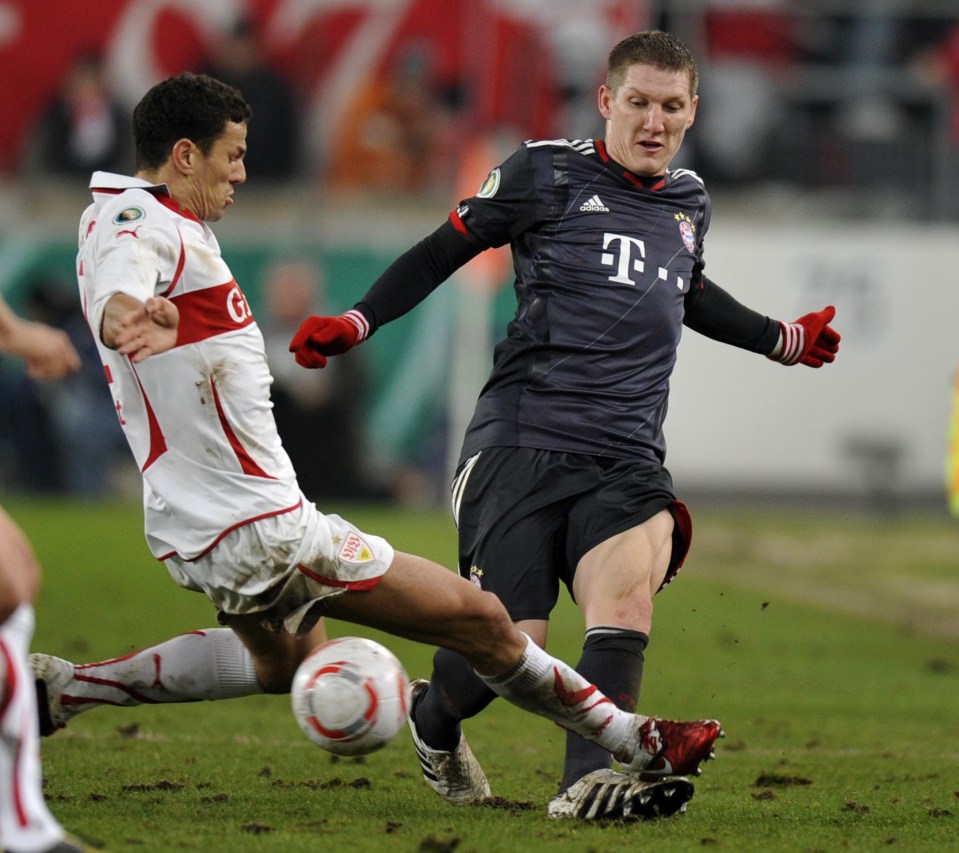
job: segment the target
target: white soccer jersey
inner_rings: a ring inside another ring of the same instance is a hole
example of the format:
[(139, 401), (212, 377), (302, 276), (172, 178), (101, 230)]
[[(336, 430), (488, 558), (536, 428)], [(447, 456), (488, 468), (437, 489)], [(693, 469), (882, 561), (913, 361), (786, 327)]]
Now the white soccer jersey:
[[(94, 201), (81, 216), (77, 273), (83, 309), (98, 346), (121, 425), (144, 479), (145, 534), (151, 551), (161, 560), (175, 553), (188, 560), (205, 552), (230, 530), (254, 519), (289, 511), (302, 499), (291, 463), (277, 434), (269, 393), (272, 378), (266, 359), (262, 335), (209, 227), (174, 202), (163, 186), (154, 186), (135, 178), (99, 172), (90, 180)], [(103, 345), (99, 335), (105, 305), (118, 292), (142, 301), (155, 295), (169, 297), (180, 309), (177, 346), (137, 364)]]

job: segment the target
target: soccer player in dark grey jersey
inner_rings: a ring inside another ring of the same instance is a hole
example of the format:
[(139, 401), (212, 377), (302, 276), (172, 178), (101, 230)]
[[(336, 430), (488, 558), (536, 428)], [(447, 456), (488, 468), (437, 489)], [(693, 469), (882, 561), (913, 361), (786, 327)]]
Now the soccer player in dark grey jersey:
[[(517, 311), (494, 355), (494, 364), (466, 434), (452, 492), (462, 574), (501, 597), (515, 622), (538, 643), (546, 644), (548, 620), (562, 581), (584, 613), (587, 634), (578, 670), (625, 708), (636, 708), (651, 625), (653, 595), (673, 578), (687, 554), (691, 532), (689, 512), (676, 497), (665, 463), (663, 431), (671, 375), (683, 326), (782, 363), (819, 367), (835, 359), (840, 337), (830, 326), (832, 306), (785, 324), (745, 307), (704, 275), (703, 239), (710, 222), (711, 203), (700, 177), (689, 171), (668, 169), (697, 113), (697, 71), (694, 59), (677, 39), (662, 32), (642, 32), (613, 47), (597, 102), (607, 127), (603, 140), (528, 141), (490, 174), (476, 195), (462, 202), (443, 225), (396, 260), (354, 308), (340, 317), (310, 317), (289, 346), (300, 365), (317, 368), (415, 306), (462, 265), (487, 248), (510, 244), (516, 276)], [(460, 721), (480, 712), (494, 697), (462, 658), (440, 649), (430, 682), (418, 683), (410, 723), (428, 784), (453, 803), (489, 797), (489, 784), (460, 730)], [(633, 806), (635, 777), (612, 770), (609, 755), (573, 735), (569, 738), (561, 788), (548, 806), (551, 817), (622, 818)]]

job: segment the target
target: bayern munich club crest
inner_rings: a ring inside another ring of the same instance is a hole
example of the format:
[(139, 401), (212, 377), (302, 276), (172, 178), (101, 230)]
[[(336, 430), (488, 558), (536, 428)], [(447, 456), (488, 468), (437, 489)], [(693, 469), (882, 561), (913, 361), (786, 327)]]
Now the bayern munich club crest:
[(674, 218), (677, 220), (680, 233), (685, 248), (691, 253), (695, 253), (696, 241), (695, 229), (691, 221), (687, 215), (683, 213), (677, 213)]

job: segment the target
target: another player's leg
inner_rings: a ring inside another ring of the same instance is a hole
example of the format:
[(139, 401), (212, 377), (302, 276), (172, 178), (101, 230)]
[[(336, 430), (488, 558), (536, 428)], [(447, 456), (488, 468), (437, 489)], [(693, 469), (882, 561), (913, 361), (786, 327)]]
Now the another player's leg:
[[(598, 626), (587, 630), (582, 655), (576, 666), (576, 671), (603, 690), (623, 711), (634, 712), (638, 704), (644, 661), (643, 652), (648, 642), (648, 636), (642, 632), (608, 626)], [(593, 770), (608, 769), (611, 765), (611, 756), (603, 748), (572, 733), (567, 733), (564, 773), (560, 786), (561, 792)]]
[[(490, 796), (491, 792), (486, 776), (470, 748), (462, 731), (461, 722), (477, 715), (495, 699), (497, 694), (479, 678), (470, 663), (460, 654), (441, 648), (434, 654), (432, 674), (429, 681), (421, 680), (416, 684), (409, 722), (414, 744), (427, 784), (448, 801), (459, 804), (479, 801)], [(520, 624), (520, 628), (542, 647), (545, 643), (547, 623), (541, 620), (531, 620)], [(610, 753), (597, 746), (605, 756)]]
[[(670, 570), (673, 547), (674, 516), (667, 510), (662, 510), (640, 525), (613, 536), (588, 551), (576, 568), (572, 591), (583, 610), (588, 628), (583, 653), (576, 670), (603, 690), (623, 711), (635, 711), (639, 698), (646, 647), (652, 618), (652, 599)], [(611, 756), (595, 744), (569, 732), (563, 778), (557, 795), (550, 803), (549, 813), (554, 817), (617, 818), (634, 808), (629, 793), (633, 780), (622, 774), (611, 772)], [(693, 795), (692, 785), (687, 783), (667, 792), (668, 798), (659, 804), (648, 790), (637, 795), (655, 816), (676, 811)], [(688, 761), (674, 754), (675, 767), (688, 767)], [(679, 736), (679, 731), (673, 731), (673, 741)]]
[(46, 806), (42, 790), (42, 781), (33, 688), (26, 662), (27, 652), (34, 625), (33, 608), (23, 603), (0, 625), (0, 848), (7, 852), (54, 850), (64, 839), (64, 831)]
[[(461, 705), (451, 705), (445, 691), (439, 686), (436, 664), (430, 681), (419, 679), (413, 682), (413, 702), (408, 720), (415, 749), (425, 780), (430, 787), (449, 802), (458, 804), (478, 802), (491, 796), (490, 786), (481, 766), (473, 754), (459, 725), (459, 721), (482, 710), (497, 694), (482, 682), (462, 656), (441, 648), (435, 657), (443, 656), (451, 660), (461, 661), (472, 682), (470, 692), (478, 701), (465, 714)], [(431, 737), (424, 732), (424, 719), (430, 717), (424, 709), (432, 706), (447, 706), (441, 709), (446, 725), (437, 728), (439, 736)], [(451, 738), (448, 731), (456, 732)]]
[[(499, 600), (438, 565), (418, 557), (397, 553), (392, 565), (379, 584), (369, 591), (345, 594), (330, 603), (327, 615), (378, 628), (421, 642), (445, 647), (464, 655), (490, 689), (520, 707), (543, 716), (602, 745), (632, 770), (661, 775), (664, 769), (661, 746), (647, 735), (659, 720), (623, 713), (600, 691), (563, 662), (547, 654), (514, 626)], [(687, 749), (679, 766), (669, 767), (672, 773), (694, 772), (699, 766), (695, 755)], [(647, 737), (639, 730), (646, 725)]]

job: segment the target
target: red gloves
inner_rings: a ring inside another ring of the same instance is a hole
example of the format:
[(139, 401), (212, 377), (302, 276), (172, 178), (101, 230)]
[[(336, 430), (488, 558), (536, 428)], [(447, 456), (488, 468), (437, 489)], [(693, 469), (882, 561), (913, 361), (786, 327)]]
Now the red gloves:
[(324, 368), (328, 362), (327, 356), (342, 354), (364, 340), (369, 335), (369, 323), (360, 311), (353, 309), (337, 317), (325, 316), (312, 316), (303, 321), (290, 343), (289, 351), (294, 353), (296, 362), (304, 368)]
[(768, 358), (786, 365), (802, 364), (810, 367), (817, 368), (834, 361), (839, 348), (840, 334), (827, 324), (835, 317), (835, 308), (830, 305), (820, 311), (807, 314), (792, 323), (781, 323), (781, 337), (779, 343)]

